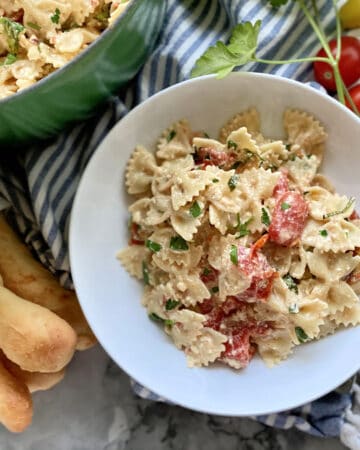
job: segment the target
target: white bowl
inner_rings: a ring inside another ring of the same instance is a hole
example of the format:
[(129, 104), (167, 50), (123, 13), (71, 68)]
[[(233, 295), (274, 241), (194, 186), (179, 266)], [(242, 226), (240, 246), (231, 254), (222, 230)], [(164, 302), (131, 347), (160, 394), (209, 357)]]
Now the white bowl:
[(177, 349), (162, 330), (150, 320), (140, 302), (143, 285), (129, 276), (116, 259), (116, 252), (127, 245), (128, 200), (124, 186), (124, 170), (129, 156), (138, 143), (152, 149), (161, 131), (180, 118), (187, 118), (195, 129), (205, 130), (215, 137), (221, 125), (233, 115), (251, 106), (255, 106), (261, 114), (261, 127), (265, 136), (282, 137), (282, 115), (285, 108), (294, 107), (313, 113), (325, 126), (329, 135), (323, 171), (330, 177), (339, 192), (360, 198), (360, 190), (355, 168), (360, 167), (360, 120), (348, 110), (329, 97), (297, 82), (273, 76), (247, 73), (235, 73), (222, 80), (206, 77), (183, 82), (159, 93), (138, 106), (114, 127), (93, 156), (82, 178), (73, 207), (70, 231), (70, 245), (71, 265), (76, 289), (84, 312), (100, 343), (119, 366), (140, 383), (174, 403), (199, 411), (223, 415), (240, 416), (270, 413), (295, 407), (321, 396), (339, 385), (360, 368), (360, 327), (347, 329), (319, 341), (297, 347), (289, 359), (272, 369), (267, 368), (260, 359), (254, 358), (246, 370), (236, 371), (224, 366), (189, 369), (186, 365), (184, 353)]

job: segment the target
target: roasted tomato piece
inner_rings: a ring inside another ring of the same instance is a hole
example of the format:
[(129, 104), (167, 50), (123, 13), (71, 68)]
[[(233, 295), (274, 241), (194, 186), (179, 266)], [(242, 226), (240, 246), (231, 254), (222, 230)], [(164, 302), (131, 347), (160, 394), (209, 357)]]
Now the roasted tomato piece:
[(250, 328), (244, 328), (237, 330), (234, 334), (230, 335), (228, 340), (225, 344), (225, 350), (221, 356), (221, 359), (227, 359), (234, 360), (239, 363), (243, 368), (247, 366), (254, 355), (256, 350), (254, 346), (250, 343)]
[(273, 191), (273, 196), (276, 198), (289, 191), (288, 172), (286, 169), (284, 169), (280, 171), (280, 176), (276, 185)]
[(304, 229), (309, 212), (308, 206), (302, 195), (294, 191), (290, 191), (282, 194), (278, 199), (273, 212), (272, 219), (269, 229), (269, 240), (279, 245), (289, 247), (296, 243), (300, 237)]
[(235, 160), (235, 156), (234, 154), (216, 150), (212, 148), (203, 147), (196, 150), (194, 154), (194, 161), (196, 165), (203, 165), (203, 167), (210, 166), (210, 165), (215, 166), (221, 166), (225, 168), (230, 168), (234, 164)]
[(131, 222), (130, 229), (130, 245), (143, 245), (144, 243), (144, 241), (139, 237), (139, 233), (140, 227), (139, 225), (133, 222)]

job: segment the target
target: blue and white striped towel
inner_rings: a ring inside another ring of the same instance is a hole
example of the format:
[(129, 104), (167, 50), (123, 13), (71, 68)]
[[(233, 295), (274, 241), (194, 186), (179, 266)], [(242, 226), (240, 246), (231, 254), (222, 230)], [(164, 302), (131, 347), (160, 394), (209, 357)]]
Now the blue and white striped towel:
[[(110, 99), (107, 106), (99, 115), (61, 135), (49, 143), (26, 149), (11, 157), (3, 151), (0, 157), (0, 193), (11, 205), (7, 215), (41, 261), (57, 275), (65, 286), (72, 287), (68, 254), (68, 233), (69, 219), (73, 198), (81, 175), (91, 155), (110, 128), (134, 106), (165, 87), (188, 78), (196, 59), (211, 45), (220, 39), (227, 40), (233, 26), (241, 21), (262, 19), (258, 56), (267, 59), (278, 59), (304, 57), (314, 53), (318, 47), (318, 41), (299, 9), (297, 2), (292, 1), (277, 11), (270, 8), (265, 0), (169, 0), (166, 19), (157, 47), (135, 80), (116, 97)], [(308, 405), (279, 414), (257, 417), (255, 419), (272, 426), (282, 428), (296, 427), (301, 430), (319, 436), (339, 436), (350, 448), (360, 450), (360, 417), (357, 413), (360, 403), (360, 391), (354, 379), (349, 381), (345, 386)], [(241, 69), (276, 74), (306, 82), (311, 78), (311, 67), (307, 64), (276, 66), (252, 63)], [(335, 31), (335, 20), (331, 0), (317, 0), (318, 6), (325, 29), (330, 37)], [(133, 387), (136, 393), (142, 397), (157, 400), (161, 399), (134, 382)]]

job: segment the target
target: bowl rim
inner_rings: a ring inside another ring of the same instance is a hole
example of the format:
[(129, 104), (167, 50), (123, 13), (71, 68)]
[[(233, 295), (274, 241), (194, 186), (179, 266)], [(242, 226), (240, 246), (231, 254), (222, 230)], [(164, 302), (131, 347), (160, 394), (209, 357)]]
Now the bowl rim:
[(142, 0), (130, 0), (130, 2), (122, 14), (116, 19), (114, 23), (107, 27), (92, 43), (61, 67), (27, 87), (16, 92), (0, 100), (0, 106), (10, 103), (21, 95), (25, 94), (29, 94), (40, 87), (49, 83), (54, 79), (58, 78), (65, 72), (79, 61), (86, 57), (89, 52), (94, 48), (98, 47), (105, 38), (118, 26), (120, 26), (121, 23)]
[[(75, 220), (74, 211), (77, 209), (85, 182), (85, 176), (90, 166), (96, 166), (97, 160), (100, 154), (104, 152), (106, 148), (103, 144), (107, 136), (114, 131), (114, 128), (120, 123), (127, 122), (128, 118), (144, 107), (144, 105), (155, 97), (160, 97), (166, 95), (170, 92), (192, 83), (198, 83), (204, 80), (216, 78), (216, 75), (207, 75), (182, 81), (166, 88), (156, 93), (140, 103), (114, 125), (103, 140), (98, 146), (90, 158), (83, 172), (75, 195), (71, 212), (69, 227), (69, 255), (70, 267), (74, 267), (75, 258), (74, 254), (75, 240)], [(360, 369), (360, 361), (356, 366), (355, 370), (349, 369), (347, 374), (341, 379), (331, 383), (331, 386), (326, 386), (323, 390), (309, 396), (303, 402), (295, 401), (290, 402), (286, 409), (269, 408), (260, 412), (250, 413), (223, 412), (216, 409), (206, 408), (192, 405), (190, 406), (182, 402), (177, 399), (175, 404), (190, 410), (207, 414), (213, 414), (228, 417), (249, 417), (249, 414), (254, 415), (267, 415), (279, 413), (283, 411), (293, 409), (312, 402), (331, 392), (350, 378)], [(273, 74), (250, 72), (233, 72), (227, 77), (238, 77), (240, 81), (242, 76), (249, 78), (259, 79), (263, 78), (268, 80), (275, 79), (280, 82), (286, 84), (290, 84), (322, 97), (337, 108), (342, 109), (354, 123), (360, 125), (360, 119), (348, 108), (324, 92), (302, 82)], [(122, 365), (108, 344), (99, 339), (99, 343), (104, 350), (128, 376), (134, 380), (150, 392), (154, 392), (147, 382), (143, 382), (141, 374), (134, 374)], [(99, 322), (91, 320), (86, 313), (86, 301), (78, 294), (78, 299), (82, 310), (88, 322), (96, 337), (101, 334)], [(77, 275), (73, 269), (72, 276), (75, 289), (77, 285)], [(164, 401), (169, 402), (173, 402), (174, 400), (162, 397), (162, 393), (155, 393)], [(208, 370), (205, 366), (203, 369)]]

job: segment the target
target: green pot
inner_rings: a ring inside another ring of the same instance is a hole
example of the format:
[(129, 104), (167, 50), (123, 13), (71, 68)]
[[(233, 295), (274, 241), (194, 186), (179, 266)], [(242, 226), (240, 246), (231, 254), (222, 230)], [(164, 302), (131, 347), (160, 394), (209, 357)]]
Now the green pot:
[(134, 77), (153, 48), (163, 23), (167, 0), (133, 0), (124, 14), (91, 45), (66, 65), (30, 87), (0, 101), (0, 148), (4, 149), (8, 145), (15, 145), (40, 139), (45, 139), (55, 135), (71, 123), (89, 117), (96, 106), (105, 100), (121, 86)]

